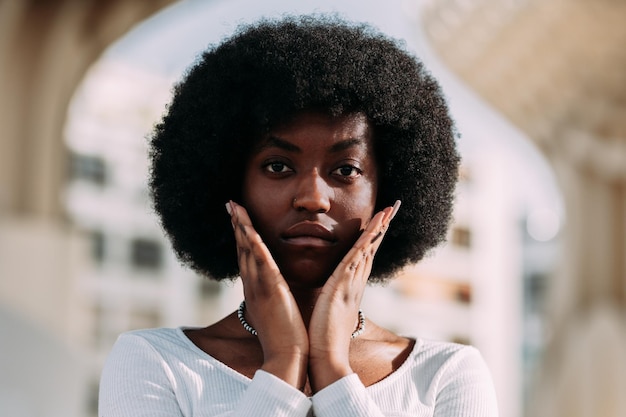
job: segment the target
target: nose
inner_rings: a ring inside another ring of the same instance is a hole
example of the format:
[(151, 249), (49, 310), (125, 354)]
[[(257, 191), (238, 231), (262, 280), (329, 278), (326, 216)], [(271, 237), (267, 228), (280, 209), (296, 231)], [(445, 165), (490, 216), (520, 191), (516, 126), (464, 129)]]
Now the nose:
[(324, 213), (329, 211), (332, 191), (332, 187), (320, 176), (318, 170), (313, 171), (302, 175), (298, 185), (296, 193), (292, 202), (293, 206), (296, 210), (305, 210), (314, 213)]

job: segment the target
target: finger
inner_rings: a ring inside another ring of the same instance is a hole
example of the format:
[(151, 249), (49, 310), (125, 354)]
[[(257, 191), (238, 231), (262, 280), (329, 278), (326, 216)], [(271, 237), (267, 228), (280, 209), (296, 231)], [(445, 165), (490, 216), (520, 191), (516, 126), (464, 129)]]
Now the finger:
[(240, 274), (244, 279), (249, 277), (247, 265), (247, 261), (249, 250), (248, 240), (246, 238), (246, 233), (245, 229), (238, 219), (237, 207), (233, 201), (229, 200), (226, 204), (226, 210), (230, 216), (234, 234), (236, 247), (238, 265)]
[(401, 205), (401, 201), (397, 199), (392, 207), (392, 212), (389, 219), (389, 223), (395, 217)]
[(399, 209), (401, 203), (400, 200), (397, 200), (391, 208), (384, 209), (385, 215), (382, 221), (382, 230), (379, 230), (375, 237), (371, 241), (373, 244), (375, 241), (382, 240), (382, 238), (388, 229), (390, 223), (396, 215)]
[(377, 213), (370, 221), (368, 225), (359, 238), (352, 247), (359, 249), (365, 249), (381, 239), (385, 232), (387, 223), (386, 221), (390, 216), (392, 209), (393, 208), (389, 207)]
[(373, 229), (369, 233), (369, 244), (366, 244), (363, 250), (363, 259), (360, 265), (362, 267), (359, 272), (360, 274), (360, 278), (367, 282), (372, 269), (374, 257), (380, 246), (383, 238), (388, 231), (390, 223), (396, 215), (399, 209), (401, 202), (397, 199), (392, 207), (384, 209), (382, 219), (380, 219), (380, 223), (374, 221)]
[(231, 215), (231, 221), (233, 225), (235, 238), (237, 247), (238, 263), (241, 276), (244, 282), (257, 278), (257, 272), (254, 266), (254, 261), (250, 262), (254, 257), (253, 251), (256, 232), (252, 226), (249, 218), (244, 208), (229, 200), (227, 205), (227, 209)]
[(337, 266), (343, 269), (350, 273), (354, 273), (361, 262), (362, 262), (368, 246), (372, 245), (372, 241), (376, 240), (376, 235), (382, 231), (382, 221), (385, 216), (385, 211), (380, 211), (370, 221), (366, 229), (364, 230), (359, 238)]
[(370, 228), (366, 229), (366, 232), (371, 233), (375, 233), (369, 242), (374, 245), (374, 252), (376, 252), (381, 243), (384, 236), (389, 228), (390, 223), (396, 215), (399, 209), (401, 203), (400, 200), (396, 200), (396, 201), (392, 207), (388, 207), (383, 210), (384, 215), (379, 224), (375, 222), (370, 230)]
[(275, 264), (272, 256), (261, 237), (253, 226), (248, 214), (245, 208), (234, 203), (233, 204), (238, 222), (238, 226), (241, 230), (241, 234), (240, 239), (244, 240), (247, 246), (250, 250), (250, 260), (254, 261), (255, 265), (262, 265)]
[(236, 227), (236, 240), (241, 243), (242, 253), (240, 257), (240, 271), (243, 278), (249, 281), (254, 280), (256, 286), (261, 279), (264, 283), (264, 289), (270, 289), (277, 283), (282, 281), (282, 277), (280, 271), (269, 250), (258, 233), (254, 228), (247, 212), (245, 208), (233, 202), (231, 206), (237, 222)]
[(377, 251), (388, 228), (390, 221), (394, 218), (398, 211), (401, 202), (398, 199), (392, 207), (388, 207), (378, 213), (372, 218), (360, 237), (337, 267), (342, 269), (353, 277), (362, 280), (367, 280), (371, 271), (374, 256)]
[(248, 266), (248, 260), (250, 257), (251, 247), (246, 226), (240, 221), (240, 217), (235, 206), (233, 204), (233, 215), (234, 231), (237, 248), (239, 269), (240, 269), (240, 275), (244, 278), (250, 278), (251, 275)]
[(258, 233), (252, 229), (250, 229), (247, 236), (250, 247), (250, 251), (247, 260), (247, 266), (249, 271), (253, 272), (255, 277), (264, 281), (269, 284), (275, 282), (280, 273), (277, 265), (267, 247)]

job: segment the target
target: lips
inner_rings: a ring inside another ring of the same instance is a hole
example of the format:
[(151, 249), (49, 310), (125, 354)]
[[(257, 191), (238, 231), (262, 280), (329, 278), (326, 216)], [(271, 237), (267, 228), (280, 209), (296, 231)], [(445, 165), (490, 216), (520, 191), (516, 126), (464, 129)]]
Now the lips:
[(289, 244), (299, 246), (313, 246), (317, 247), (324, 246), (329, 246), (333, 245), (337, 242), (337, 238), (334, 233), (319, 223), (307, 221), (304, 221), (296, 224), (287, 229), (281, 236), (283, 240)]

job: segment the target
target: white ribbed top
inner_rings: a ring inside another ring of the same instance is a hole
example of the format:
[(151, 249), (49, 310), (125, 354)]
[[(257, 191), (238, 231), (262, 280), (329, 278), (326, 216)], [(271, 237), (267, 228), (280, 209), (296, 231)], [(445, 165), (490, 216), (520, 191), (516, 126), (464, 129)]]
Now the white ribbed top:
[(259, 370), (251, 380), (202, 351), (185, 336), (183, 328), (169, 329), (162, 328), (128, 332), (120, 336), (105, 364), (100, 385), (99, 417), (231, 416), (278, 417), (325, 417), (376, 416), (497, 417), (497, 409), (491, 377), (482, 358), (476, 349), (468, 346), (417, 339), (412, 352), (399, 369), (378, 383), (365, 388), (356, 374), (342, 378), (309, 398), (295, 388), (269, 373)]

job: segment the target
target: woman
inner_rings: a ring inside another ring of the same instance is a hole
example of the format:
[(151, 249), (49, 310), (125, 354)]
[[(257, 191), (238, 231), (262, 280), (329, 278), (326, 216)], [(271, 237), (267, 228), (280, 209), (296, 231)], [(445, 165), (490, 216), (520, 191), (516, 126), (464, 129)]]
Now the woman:
[(450, 218), (458, 165), (453, 123), (437, 83), (414, 57), (373, 29), (326, 17), (304, 17), (262, 22), (244, 28), (218, 46), (208, 49), (176, 88), (174, 98), (151, 140), (151, 188), (157, 212), (180, 260), (211, 279), (242, 279), (245, 297), (238, 311), (205, 328), (152, 329), (126, 333), (120, 337), (107, 361), (101, 381), (100, 412), (101, 417), (125, 416), (496, 416), (496, 407), (490, 377), (478, 352), (470, 347), (399, 336), (365, 319), (359, 307), (367, 282), (384, 282), (406, 264), (419, 261), (427, 251), (443, 240)]

